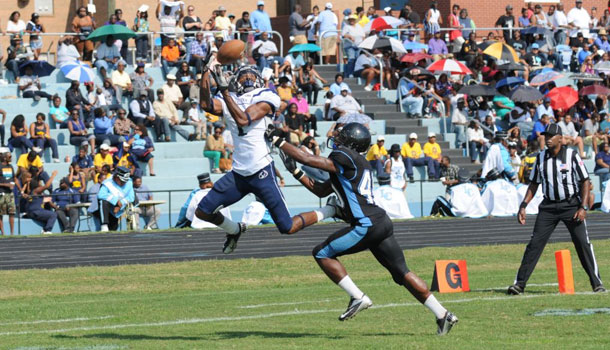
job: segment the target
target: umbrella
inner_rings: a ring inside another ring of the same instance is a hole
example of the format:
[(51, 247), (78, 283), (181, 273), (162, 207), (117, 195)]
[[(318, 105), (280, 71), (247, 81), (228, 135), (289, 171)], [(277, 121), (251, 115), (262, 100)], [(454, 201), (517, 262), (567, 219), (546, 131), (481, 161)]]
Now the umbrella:
[(414, 50), (426, 50), (428, 49), (428, 45), (418, 42), (406, 42), (408, 43), (403, 43), (403, 47), (407, 50), (413, 51)]
[(455, 60), (451, 59), (445, 59), (434, 62), (426, 68), (432, 72), (436, 72), (441, 71), (448, 72), (452, 74), (473, 74), (470, 69), (463, 64)]
[(427, 59), (431, 59), (432, 57), (433, 56), (423, 53), (407, 53), (401, 57), (401, 62), (411, 63), (415, 63), (421, 60)]
[(575, 104), (579, 99), (577, 91), (572, 88), (568, 86), (561, 87), (555, 88), (546, 94), (546, 97), (550, 98), (551, 102), (551, 107), (554, 109), (560, 109), (567, 110)]
[(596, 75), (587, 73), (573, 73), (569, 75), (569, 78), (573, 80), (592, 81), (603, 81), (603, 79)]
[(374, 19), (365, 25), (363, 29), (364, 29), (365, 33), (368, 33), (372, 31), (380, 31), (386, 29), (396, 28), (401, 24), (401, 20), (395, 17), (391, 16), (383, 16)]
[(508, 97), (515, 102), (529, 102), (539, 100), (543, 98), (542, 93), (537, 89), (533, 87), (529, 86), (519, 86), (513, 90), (509, 93)]
[(610, 71), (610, 61), (601, 61), (594, 65), (594, 69), (598, 71), (606, 71), (604, 72)]
[(120, 25), (104, 25), (91, 33), (87, 38), (87, 40), (96, 41), (105, 41), (107, 36), (112, 35), (115, 39), (124, 40), (136, 37), (136, 34), (130, 29), (124, 26)]
[(511, 88), (517, 85), (523, 84), (526, 81), (522, 78), (516, 77), (507, 77), (497, 82), (495, 87), (499, 89), (500, 88), (504, 86), (508, 86)]
[(55, 67), (45, 61), (39, 61), (36, 60), (32, 61), (28, 61), (24, 63), (19, 66), (19, 71), (20, 75), (25, 75), (25, 67), (31, 66), (33, 70), (33, 74), (40, 77), (48, 76), (54, 71)]
[(371, 36), (362, 41), (358, 46), (363, 49), (371, 50), (378, 49), (390, 49), (394, 52), (403, 53), (407, 53), (401, 42), (395, 39), (390, 37), (379, 36)]
[(501, 60), (513, 62), (518, 62), (519, 58), (517, 54), (512, 47), (507, 45), (502, 42), (495, 42), (487, 47), (483, 52), (483, 53)]
[(316, 52), (321, 50), (321, 48), (317, 45), (310, 43), (306, 44), (299, 44), (294, 46), (288, 51), (289, 53), (296, 52)]
[(406, 74), (416, 77), (414, 76), (423, 77), (421, 76), (433, 77), (434, 75), (433, 73), (429, 71), (424, 68), (418, 66), (414, 66), (416, 67), (407, 68), (402, 71), (401, 70), (401, 74)]
[(95, 77), (95, 73), (90, 66), (80, 61), (71, 61), (73, 62), (68, 62), (62, 65), (60, 68), (61, 71), (67, 79), (74, 80), (81, 82), (87, 82), (92, 81)]
[(610, 89), (604, 86), (596, 84), (592, 84), (594, 85), (590, 85), (583, 88), (579, 91), (579, 95), (583, 96), (586, 95), (610, 95)]
[(336, 122), (338, 124), (358, 123), (363, 124), (370, 124), (373, 120), (368, 116), (364, 114), (358, 113), (352, 113), (343, 116), (339, 118)]
[(473, 96), (494, 96), (498, 94), (496, 89), (493, 86), (480, 84), (473, 85), (467, 85), (462, 87), (458, 93)]
[(550, 30), (544, 27), (532, 26), (520, 31), (523, 34), (530, 34), (535, 35), (542, 34), (546, 34), (550, 32)]
[(533, 78), (530, 83), (533, 86), (540, 86), (555, 80), (563, 77), (563, 74), (560, 73), (555, 71), (550, 71), (548, 72), (540, 73)]
[(499, 70), (514, 71), (524, 71), (525, 69), (523, 65), (518, 63), (510, 62), (508, 63), (497, 66), (498, 71)]

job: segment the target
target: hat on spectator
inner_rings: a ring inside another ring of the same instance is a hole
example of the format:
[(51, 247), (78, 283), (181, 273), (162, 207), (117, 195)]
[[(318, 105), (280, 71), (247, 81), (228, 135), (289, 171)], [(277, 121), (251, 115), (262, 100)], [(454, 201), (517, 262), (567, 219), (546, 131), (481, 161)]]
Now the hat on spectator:
[(393, 144), (390, 149), (390, 153), (394, 153), (402, 151), (401, 150), (401, 148), (399, 144)]
[(264, 1), (260, 0), (257, 2), (257, 6), (264, 6), (265, 5)]
[(110, 150), (110, 146), (108, 144), (104, 143), (100, 145), (100, 150)]
[(348, 20), (358, 20), (358, 16), (353, 14), (348, 16)]
[(430, 132), (428, 135), (428, 138), (436, 137), (436, 134), (434, 132)]
[(176, 76), (173, 74), (170, 73), (166, 75), (166, 79), (169, 80), (176, 80)]
[(534, 43), (531, 45), (531, 49), (539, 49), (540, 47), (538, 43)]
[(385, 141), (385, 140), (384, 136), (378, 136), (377, 138), (377, 142), (384, 141)]
[(221, 5), (222, 6), (219, 6), (217, 11), (226, 11), (226, 8), (225, 7)]
[(137, 63), (137, 67), (145, 67), (145, 62), (141, 61)]
[(327, 2), (325, 5), (325, 9), (332, 9), (333, 6), (331, 2)]
[(543, 101), (545, 103), (550, 103), (551, 101), (552, 100), (548, 97), (545, 97)]
[(230, 18), (235, 18), (235, 15), (231, 13), (227, 16)]
[(40, 17), (38, 13), (33, 13), (31, 16), (31, 18), (36, 18)]
[(126, 66), (127, 64), (125, 60), (122, 59), (117, 62), (117, 66), (120, 65)]
[(505, 9), (508, 10), (513, 10), (513, 7), (511, 5), (507, 5)]
[(607, 35), (607, 33), (606, 29), (603, 28), (599, 30), (598, 35)]
[(542, 6), (540, 4), (536, 4), (535, 7), (536, 8), (540, 8), (541, 10)]
[(417, 139), (418, 137), (418, 135), (414, 132), (413, 132), (409, 134), (409, 139)]
[(387, 7), (385, 7), (384, 10), (385, 12), (389, 12), (393, 9), (389, 6)]
[(297, 89), (296, 93), (299, 94), (303, 94), (303, 90), (300, 88), (298, 89)]
[(211, 182), (210, 175), (209, 173), (203, 173), (198, 175), (197, 176), (198, 181), (201, 185), (203, 183), (207, 183)]
[(576, 0), (575, 3), (581, 3), (584, 1), (580, 0)]
[(160, 89), (157, 89), (156, 93), (158, 94), (156, 95), (164, 94), (164, 90), (162, 88), (158, 88)]
[(11, 153), (10, 149), (7, 147), (0, 147), (0, 154), (9, 153)]
[(142, 5), (138, 8), (139, 13), (140, 12), (147, 12), (149, 8), (149, 5), (144, 4)]
[(198, 104), (199, 103), (198, 99), (193, 99), (189, 102), (192, 104)]
[(147, 90), (141, 90), (139, 91), (139, 95), (140, 97), (144, 96), (147, 97), (148, 95), (148, 94)]
[(344, 17), (345, 16), (348, 16), (352, 14), (352, 10), (350, 8), (346, 8), (343, 12)]
[(577, 37), (584, 37), (583, 33), (582, 32), (578, 32), (577, 35)]

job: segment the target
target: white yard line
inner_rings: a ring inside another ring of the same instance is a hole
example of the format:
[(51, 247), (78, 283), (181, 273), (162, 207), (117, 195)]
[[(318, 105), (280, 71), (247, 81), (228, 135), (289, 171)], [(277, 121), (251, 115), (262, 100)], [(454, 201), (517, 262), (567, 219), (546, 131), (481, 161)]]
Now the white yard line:
[[(1, 332), (0, 336), (9, 336), (39, 334), (63, 333), (77, 331), (115, 330), (119, 329), (145, 327), (158, 327), (179, 325), (194, 324), (217, 322), (236, 321), (262, 319), (285, 316), (316, 314), (332, 312), (341, 312), (345, 309), (296, 310), (291, 311), (242, 316), (202, 318), (183, 319), (167, 321), (146, 323), (134, 323), (107, 325), (80, 327), (45, 330), (15, 331), (11, 332)], [(555, 294), (537, 294), (517, 296), (491, 297), (458, 299), (443, 301), (444, 304), (465, 303), (485, 301), (517, 300), (536, 298), (562, 296), (558, 293)], [(374, 305), (373, 308), (392, 308), (397, 307), (420, 306), (420, 303), (409, 302), (411, 303), (394, 303), (390, 304)], [(593, 294), (592, 292), (578, 292), (577, 295), (584, 295)]]
[(306, 304), (317, 303), (321, 303), (342, 300), (346, 299), (344, 298), (335, 298), (333, 299), (327, 299), (311, 301), (293, 302), (272, 303), (264, 304), (255, 304), (251, 305), (239, 306), (236, 308), (245, 309), (249, 309), (265, 307), (272, 306), (288, 306)]
[(11, 325), (31, 325), (35, 324), (54, 323), (62, 323), (82, 321), (99, 320), (108, 319), (116, 316), (99, 316), (101, 317), (83, 318), (84, 317), (78, 318), (61, 319), (49, 320), (42, 320), (22, 321), (10, 322), (0, 323), (0, 326)]

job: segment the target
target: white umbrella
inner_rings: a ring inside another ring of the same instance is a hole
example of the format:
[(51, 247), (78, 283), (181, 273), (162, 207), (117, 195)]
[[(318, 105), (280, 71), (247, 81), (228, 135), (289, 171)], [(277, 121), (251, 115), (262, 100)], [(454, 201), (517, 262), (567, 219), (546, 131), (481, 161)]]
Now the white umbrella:
[(379, 30), (395, 28), (402, 24), (401, 20), (395, 17), (391, 16), (381, 16), (370, 21), (365, 25), (363, 29), (365, 33), (369, 33), (373, 30)]
[(93, 81), (95, 77), (95, 71), (91, 69), (89, 65), (80, 61), (71, 61), (63, 64), (60, 68), (61, 71), (67, 79), (71, 80), (75, 80), (81, 82), (81, 83)]
[(394, 52), (401, 53), (407, 53), (402, 43), (395, 39), (390, 37), (370, 36), (361, 42), (358, 46), (363, 49), (371, 50), (378, 49), (390, 49)]

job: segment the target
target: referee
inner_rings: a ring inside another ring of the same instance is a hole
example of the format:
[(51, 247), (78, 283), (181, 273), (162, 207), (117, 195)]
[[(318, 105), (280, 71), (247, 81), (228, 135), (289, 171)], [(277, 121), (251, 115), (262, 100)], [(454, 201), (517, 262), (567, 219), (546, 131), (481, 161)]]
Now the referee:
[(606, 292), (601, 280), (592, 245), (589, 240), (585, 219), (590, 188), (590, 181), (587, 170), (577, 152), (562, 145), (562, 132), (559, 126), (551, 123), (543, 134), (545, 138), (547, 148), (538, 155), (530, 176), (530, 183), (527, 192), (518, 212), (518, 220), (520, 224), (525, 225), (525, 209), (536, 193), (541, 184), (544, 197), (539, 209), (531, 239), (527, 246), (514, 284), (508, 288), (508, 294), (517, 295), (523, 293), (526, 283), (531, 275), (550, 236), (559, 222), (563, 222), (569, 231), (580, 261), (588, 276), (594, 292)]

